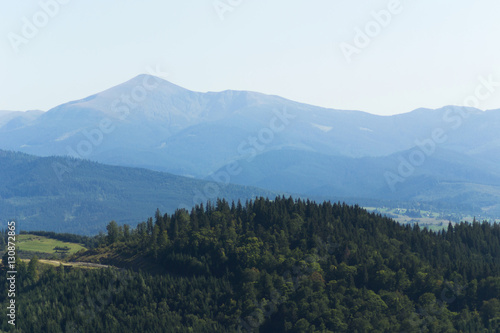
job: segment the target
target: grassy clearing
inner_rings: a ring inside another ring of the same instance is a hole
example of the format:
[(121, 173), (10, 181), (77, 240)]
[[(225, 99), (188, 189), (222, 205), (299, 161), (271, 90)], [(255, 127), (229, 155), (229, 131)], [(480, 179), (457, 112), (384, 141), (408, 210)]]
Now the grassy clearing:
[(56, 254), (55, 247), (68, 247), (69, 249), (68, 254), (70, 255), (77, 252), (82, 249), (87, 250), (83, 246), (79, 244), (66, 242), (41, 236), (26, 234), (16, 235), (16, 244), (19, 248), (19, 250), (29, 252), (37, 252), (49, 254)]

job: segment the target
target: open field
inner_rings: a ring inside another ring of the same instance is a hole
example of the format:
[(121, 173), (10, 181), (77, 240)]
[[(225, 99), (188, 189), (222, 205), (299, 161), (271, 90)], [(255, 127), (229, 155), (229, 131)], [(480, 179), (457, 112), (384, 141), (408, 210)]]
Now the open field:
[[(456, 214), (452, 216), (447, 216), (437, 212), (422, 210), (410, 210), (402, 208), (372, 207), (364, 207), (366, 210), (390, 217), (399, 222), (405, 224), (418, 224), (423, 227), (436, 231), (447, 228), (449, 223), (456, 224), (458, 221), (471, 222), (475, 219), (481, 222), (485, 219), (481, 216), (475, 216)], [(495, 219), (487, 218), (487, 222), (500, 222), (500, 219)]]
[(68, 247), (69, 249), (68, 254), (70, 255), (77, 252), (82, 249), (86, 250), (82, 245), (74, 243), (65, 242), (58, 240), (49, 238), (42, 236), (27, 234), (22, 234), (20, 235), (16, 235), (16, 244), (19, 248), (20, 251), (33, 252), (38, 252), (50, 254), (56, 254), (55, 247)]

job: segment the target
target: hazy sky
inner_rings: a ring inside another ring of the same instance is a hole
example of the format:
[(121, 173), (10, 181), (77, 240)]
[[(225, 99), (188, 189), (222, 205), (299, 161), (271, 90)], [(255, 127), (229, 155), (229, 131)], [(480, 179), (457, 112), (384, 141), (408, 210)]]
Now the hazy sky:
[(161, 77), (194, 91), (249, 90), (278, 95), (297, 101), (331, 108), (360, 110), (383, 115), (408, 112), (419, 107), (437, 108), (446, 105), (463, 105), (465, 101), (474, 101), (482, 109), (500, 108), (500, 19), (500, 0), (490, 0), (390, 1), (318, 0), (313, 1), (285, 0), (264, 1), (260, 0), (119, 0), (43, 0), (39, 1), (0, 1), (0, 110), (49, 109), (65, 102), (85, 97), (125, 81), (139, 74), (158, 69)]

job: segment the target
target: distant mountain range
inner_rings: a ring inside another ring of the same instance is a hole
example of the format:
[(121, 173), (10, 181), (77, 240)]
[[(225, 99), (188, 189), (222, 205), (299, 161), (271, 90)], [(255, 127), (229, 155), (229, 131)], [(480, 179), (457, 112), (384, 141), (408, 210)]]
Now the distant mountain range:
[(35, 110), (31, 111), (22, 112), (16, 111), (0, 111), (0, 127), (4, 130), (9, 130), (9, 128), (17, 128), (21, 126), (26, 125), (35, 119), (43, 113), (43, 111)]
[(340, 198), (390, 200), (432, 203), (500, 217), (500, 110), (483, 111), (472, 108), (449, 106), (437, 110), (423, 109), (392, 116), (378, 116), (363, 112), (328, 109), (295, 102), (279, 97), (244, 91), (230, 91), (202, 93), (190, 91), (154, 76), (141, 75), (129, 81), (100, 93), (58, 106), (44, 113), (34, 111), (30, 113), (0, 113), (0, 148), (42, 156), (67, 155), (114, 165), (145, 168), (210, 181), (221, 181), (291, 193), (300, 193), (315, 198)]
[[(144, 169), (110, 166), (88, 161), (78, 160), (68, 157), (38, 157), (15, 152), (0, 151), (0, 220), (17, 219), (18, 230), (44, 230), (85, 234), (95, 234), (105, 230), (105, 226), (112, 220), (133, 225), (145, 220), (154, 210), (159, 209), (163, 213), (172, 213), (178, 208), (189, 208), (195, 203), (199, 204), (210, 200), (215, 204), (215, 195), (230, 201), (253, 199), (257, 197), (275, 197), (278, 193), (232, 184), (215, 187), (209, 182)], [(60, 169), (65, 171), (62, 175)]]

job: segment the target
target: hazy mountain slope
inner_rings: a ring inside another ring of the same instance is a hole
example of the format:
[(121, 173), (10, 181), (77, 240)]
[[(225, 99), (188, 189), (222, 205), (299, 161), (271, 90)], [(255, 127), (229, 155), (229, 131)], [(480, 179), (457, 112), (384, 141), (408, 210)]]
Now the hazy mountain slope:
[[(6, 122), (0, 112), (0, 148), (24, 152), (41, 156), (68, 155), (114, 165), (140, 167), (203, 179), (236, 163), (243, 171), (231, 177), (231, 182), (311, 195), (362, 197), (419, 200), (434, 198), (461, 200), (483, 207), (497, 199), (497, 179), (500, 168), (500, 110), (481, 111), (473, 108), (448, 106), (435, 110), (421, 108), (408, 113), (391, 116), (378, 116), (359, 111), (333, 110), (295, 102), (280, 97), (245, 91), (194, 92), (153, 76), (141, 75), (124, 83), (83, 99), (63, 104), (40, 115)], [(411, 166), (415, 170), (396, 184), (394, 192), (387, 184), (386, 173), (391, 172), (398, 177), (401, 158), (408, 160), (415, 149), (425, 156), (425, 164)], [(473, 202), (476, 196), (481, 203)]]
[(34, 110), (24, 112), (18, 111), (0, 111), (0, 128), (3, 128), (5, 130), (14, 129), (25, 125), (32, 121), (41, 115), (44, 111)]
[[(87, 161), (81, 161), (60, 157), (50, 157), (42, 158), (19, 153), (0, 151), (0, 219), (4, 220), (14, 218), (18, 220), (19, 230), (46, 230), (81, 233), (95, 233), (102, 229), (111, 220), (123, 223), (135, 224), (145, 219), (153, 209), (159, 208), (163, 213), (167, 212), (171, 213), (176, 209), (215, 199), (211, 195), (216, 190), (216, 195), (230, 200), (249, 199), (259, 196), (272, 197), (277, 193), (249, 187), (231, 185), (214, 187), (213, 183), (142, 169), (109, 166)], [(60, 178), (55, 170), (59, 170)]]
[[(492, 163), (471, 158), (449, 150), (439, 149), (432, 155), (426, 158), (423, 164), (419, 167), (404, 163), (415, 149), (383, 157), (374, 157), (354, 158), (338, 156), (330, 156), (313, 152), (307, 152), (296, 150), (281, 150), (264, 153), (249, 161), (245, 159), (237, 161), (242, 171), (237, 175), (232, 177), (231, 181), (238, 184), (246, 184), (263, 188), (298, 193), (317, 198), (355, 198), (359, 200), (373, 198), (381, 200), (414, 201), (442, 204), (452, 204), (477, 213), (486, 212), (500, 214), (500, 170)], [(405, 169), (409, 165), (411, 169)], [(217, 172), (223, 171), (224, 167)]]
[[(154, 167), (155, 169), (203, 177), (212, 172), (228, 161), (240, 158), (248, 148), (246, 143), (253, 137), (258, 139), (259, 153), (284, 148), (307, 150), (329, 155), (336, 155), (352, 157), (375, 156), (384, 156), (413, 147), (416, 140), (423, 140), (430, 137), (434, 129), (442, 127), (451, 135), (444, 147), (458, 150), (471, 149), (471, 136), (487, 120), (480, 111), (472, 109), (449, 112), (451, 107), (435, 110), (421, 109), (405, 114), (388, 117), (379, 116), (357, 111), (346, 111), (327, 109), (290, 101), (279, 97), (244, 91), (230, 91), (203, 93), (193, 92), (152, 76), (141, 75), (125, 83), (80, 100), (67, 103), (52, 109), (23, 126), (11, 127), (0, 126), (0, 148), (16, 150), (43, 156), (54, 155), (66, 155), (81, 156), (101, 162), (124, 165)], [(464, 112), (471, 115), (459, 130), (469, 136), (456, 140), (453, 135), (456, 130), (449, 127), (456, 125), (457, 112)], [(489, 130), (494, 134), (499, 129), (497, 124)], [(100, 130), (104, 118), (107, 132)], [(85, 150), (81, 146), (84, 141), (91, 143), (90, 148), (83, 143)], [(102, 138), (96, 134), (97, 129), (102, 132)], [(497, 116), (498, 112), (490, 111), (491, 115)]]

